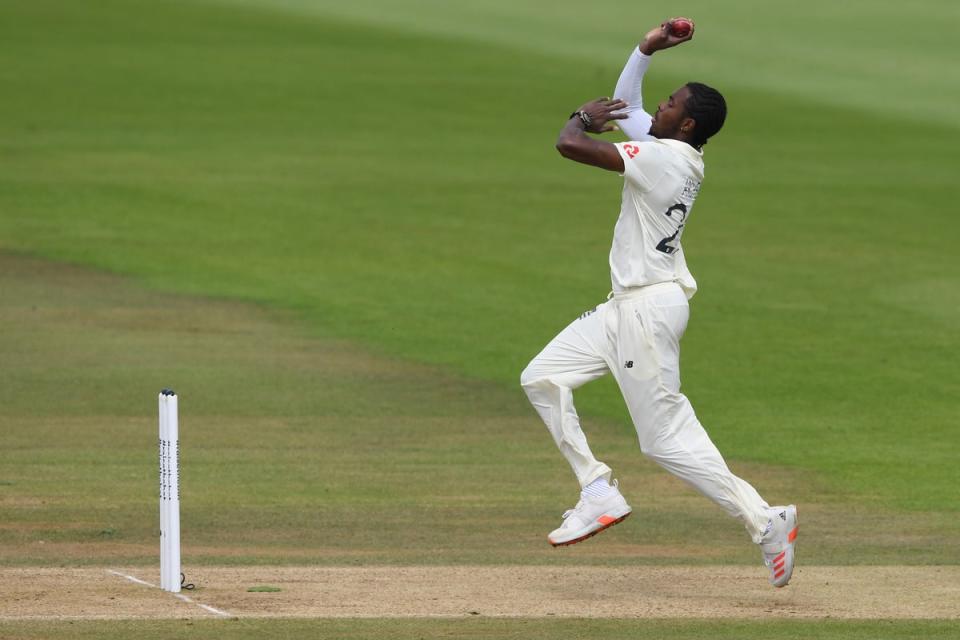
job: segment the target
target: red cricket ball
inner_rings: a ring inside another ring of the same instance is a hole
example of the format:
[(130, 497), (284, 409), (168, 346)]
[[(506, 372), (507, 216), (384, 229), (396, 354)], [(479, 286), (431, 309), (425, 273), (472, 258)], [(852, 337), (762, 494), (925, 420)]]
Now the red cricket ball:
[(683, 19), (677, 19), (670, 23), (670, 34), (677, 37), (685, 37), (692, 31), (693, 25), (690, 21)]

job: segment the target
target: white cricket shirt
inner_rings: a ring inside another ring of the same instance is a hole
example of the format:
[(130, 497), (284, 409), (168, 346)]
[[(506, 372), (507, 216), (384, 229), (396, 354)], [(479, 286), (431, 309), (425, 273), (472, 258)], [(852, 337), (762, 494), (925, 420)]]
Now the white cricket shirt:
[(685, 142), (669, 139), (652, 139), (647, 141), (616, 143), (625, 165), (621, 210), (615, 229), (609, 258), (613, 290), (618, 293), (631, 288), (666, 282), (677, 282), (690, 299), (698, 287), (687, 267), (680, 240), (703, 179), (703, 154)]

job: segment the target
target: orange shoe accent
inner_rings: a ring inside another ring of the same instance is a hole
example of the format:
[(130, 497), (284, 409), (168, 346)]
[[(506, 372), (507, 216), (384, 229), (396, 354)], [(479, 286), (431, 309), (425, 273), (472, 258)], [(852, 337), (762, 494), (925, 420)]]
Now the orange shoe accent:
[(616, 521), (616, 518), (608, 515), (604, 515), (597, 519), (600, 524), (605, 525), (610, 525)]
[(797, 538), (798, 532), (798, 527), (795, 527), (788, 535), (788, 542), (792, 542)]
[(779, 555), (775, 557), (774, 562), (774, 563), (778, 563), (780, 562), (784, 559), (785, 555), (785, 551), (779, 554)]
[(784, 576), (784, 571), (782, 570), (780, 570), (780, 571), (774, 574), (774, 578), (780, 578), (783, 574)]
[(611, 520), (599, 528), (579, 538), (565, 542), (556, 543), (548, 539), (548, 540), (553, 547), (569, 546), (583, 541), (625, 520), (632, 512), (630, 512), (619, 518), (611, 518), (608, 516), (603, 516), (600, 518), (608, 518)]
[(783, 568), (785, 564), (785, 562), (780, 562), (779, 564), (775, 564), (774, 566), (774, 570), (779, 570)]

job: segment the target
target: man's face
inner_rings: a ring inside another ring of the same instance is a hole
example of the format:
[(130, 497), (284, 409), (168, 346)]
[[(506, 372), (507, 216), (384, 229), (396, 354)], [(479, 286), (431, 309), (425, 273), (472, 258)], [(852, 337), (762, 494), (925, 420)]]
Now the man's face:
[(692, 127), (694, 121), (685, 116), (685, 104), (690, 95), (690, 90), (687, 86), (683, 86), (672, 94), (666, 101), (661, 102), (653, 118), (648, 134), (658, 138), (675, 138), (686, 121), (688, 127)]

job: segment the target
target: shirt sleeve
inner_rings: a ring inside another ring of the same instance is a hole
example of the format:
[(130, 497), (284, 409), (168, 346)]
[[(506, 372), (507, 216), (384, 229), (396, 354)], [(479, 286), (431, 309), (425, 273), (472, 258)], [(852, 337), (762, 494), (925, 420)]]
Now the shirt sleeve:
[(648, 191), (654, 187), (665, 172), (661, 156), (662, 152), (659, 145), (655, 142), (645, 142), (630, 141), (615, 144), (624, 162), (624, 177), (641, 191)]
[(631, 53), (621, 73), (614, 91), (613, 97), (623, 100), (629, 105), (619, 113), (626, 113), (629, 117), (617, 121), (617, 125), (631, 140), (644, 141), (653, 138), (648, 134), (653, 118), (643, 109), (642, 90), (642, 83), (644, 75), (650, 63), (651, 57), (641, 53), (637, 47)]

